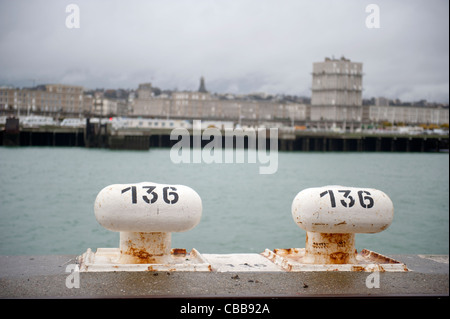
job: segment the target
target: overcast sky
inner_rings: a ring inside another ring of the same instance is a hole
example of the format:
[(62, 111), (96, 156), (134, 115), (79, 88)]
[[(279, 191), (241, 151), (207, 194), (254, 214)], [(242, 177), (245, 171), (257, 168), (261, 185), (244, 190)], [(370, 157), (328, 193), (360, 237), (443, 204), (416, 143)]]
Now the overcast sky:
[[(34, 84), (57, 83), (81, 85), (87, 88), (137, 88), (139, 83), (149, 82), (162, 89), (198, 90), (200, 76), (205, 76), (207, 90), (211, 92), (226, 93), (243, 93), (262, 92), (310, 96), (312, 64), (333, 56), (339, 58), (343, 55), (353, 61), (363, 63), (363, 98), (383, 96), (408, 101), (425, 100), (449, 103), (449, 0), (416, 0), (364, 1), (360, 0), (330, 1), (269, 0), (113, 1), (8, 1), (0, 0), (0, 85), (30, 86)], [(366, 5), (376, 3), (380, 9), (380, 28), (366, 28)], [(77, 4), (80, 10), (80, 28), (66, 28), (66, 6), (71, 3)]]

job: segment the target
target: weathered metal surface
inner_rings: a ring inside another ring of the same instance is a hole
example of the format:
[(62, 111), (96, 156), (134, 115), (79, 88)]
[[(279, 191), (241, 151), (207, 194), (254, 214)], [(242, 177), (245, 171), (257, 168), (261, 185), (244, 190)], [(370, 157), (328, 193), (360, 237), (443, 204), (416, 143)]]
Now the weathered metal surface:
[(307, 231), (305, 248), (301, 263), (306, 264), (357, 264), (357, 254), (355, 248), (355, 233), (377, 233), (387, 228), (392, 223), (394, 210), (393, 203), (387, 195), (381, 191), (375, 189), (338, 186), (326, 186), (306, 189), (298, 193), (292, 202), (292, 216), (296, 224), (301, 228)]
[(185, 249), (172, 249), (168, 255), (158, 256), (154, 256), (151, 263), (131, 263), (125, 264), (121, 261), (122, 256), (119, 248), (100, 248), (94, 253), (90, 248), (82, 255), (78, 257), (79, 268), (80, 272), (92, 272), (139, 271), (187, 271), (194, 272), (198, 271), (207, 272), (212, 271), (211, 264), (195, 249), (188, 253)]
[(187, 231), (195, 227), (200, 221), (202, 213), (202, 202), (200, 196), (192, 189), (186, 186), (180, 185), (171, 185), (159, 184), (151, 182), (142, 182), (144, 183), (126, 184), (116, 184), (108, 186), (101, 190), (96, 198), (94, 206), (95, 215), (98, 222), (104, 227), (112, 231), (125, 232), (180, 232)]
[(355, 235), (348, 233), (323, 233), (307, 232), (306, 236), (305, 251), (305, 255), (303, 263), (320, 264), (342, 264), (355, 263), (356, 259), (355, 240)]
[(297, 194), (292, 203), (292, 216), (297, 225), (306, 231), (324, 233), (376, 233), (385, 230), (392, 223), (394, 210), (393, 204), (389, 197), (381, 191), (369, 188), (360, 188), (341, 186), (323, 186), (325, 187), (310, 188), (303, 190)]
[(294, 272), (309, 271), (358, 271), (373, 272), (377, 271), (382, 272), (402, 272), (409, 271), (405, 264), (391, 258), (369, 250), (364, 249), (359, 253), (356, 252), (354, 262), (342, 264), (315, 264), (304, 262), (307, 257), (305, 253), (305, 248), (290, 248), (288, 249), (274, 249), (273, 251), (266, 249), (261, 255), (267, 258), (285, 270)]
[(280, 267), (261, 255), (262, 254), (250, 253), (241, 253), (239, 254), (203, 254), (203, 257), (211, 264), (213, 272), (282, 272), (286, 271)]
[(161, 257), (166, 255), (170, 255), (171, 249), (171, 233), (153, 232), (154, 233), (132, 232), (120, 232), (120, 250), (121, 256), (119, 263), (125, 264), (136, 263), (155, 263), (156, 258)]
[(178, 232), (190, 230), (199, 223), (202, 212), (202, 204), (200, 196), (193, 190), (187, 186), (179, 185), (170, 186), (148, 182), (132, 184), (116, 184), (108, 186), (101, 190), (97, 196), (94, 206), (95, 216), (98, 222), (107, 229), (120, 232), (120, 247), (111, 249), (101, 248), (94, 254), (90, 249), (78, 259), (84, 271), (149, 270), (195, 270), (210, 271), (210, 266), (195, 249), (188, 255), (184, 249), (171, 249), (171, 232)]
[(305, 248), (297, 248), (266, 250), (260, 254), (251, 253), (233, 254), (201, 254), (195, 249), (187, 253), (185, 249), (172, 249), (169, 255), (154, 257), (153, 263), (121, 264), (120, 260), (121, 256), (118, 248), (100, 248), (94, 253), (90, 248), (82, 255), (78, 257), (79, 268), (81, 272), (148, 271), (201, 272), (307, 272), (323, 271), (386, 272), (404, 272), (409, 271), (405, 264), (394, 259), (365, 249), (356, 254), (355, 263), (349, 264), (318, 264), (304, 263), (305, 253)]
[[(120, 232), (120, 248), (99, 248), (95, 254), (89, 249), (78, 258), (81, 271), (214, 271), (218, 272), (237, 271), (407, 271), (406, 265), (380, 254), (366, 250), (356, 253), (354, 232), (376, 233), (383, 230), (389, 226), (393, 217), (393, 205), (388, 196), (380, 191), (372, 189), (361, 189), (339, 186), (329, 186), (304, 190), (297, 195), (292, 205), (292, 214), (296, 223), (307, 232), (305, 248), (277, 249), (273, 251), (266, 249), (262, 254), (231, 254), (227, 255), (209, 254), (205, 259), (195, 248), (188, 254), (185, 249), (171, 249), (171, 231), (185, 231), (195, 227), (200, 220), (202, 209), (201, 200), (197, 193), (188, 187), (179, 185), (169, 186), (146, 182), (137, 184), (111, 185), (103, 189), (98, 195), (95, 202), (95, 215), (100, 224), (108, 229)], [(359, 206), (355, 208), (357, 201), (357, 197)]]

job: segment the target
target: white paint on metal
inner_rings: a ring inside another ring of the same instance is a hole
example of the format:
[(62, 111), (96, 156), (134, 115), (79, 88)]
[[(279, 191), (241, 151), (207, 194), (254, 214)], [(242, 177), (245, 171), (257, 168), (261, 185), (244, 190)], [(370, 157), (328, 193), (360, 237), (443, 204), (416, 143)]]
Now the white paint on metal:
[(388, 196), (381, 191), (370, 188), (361, 188), (341, 186), (325, 186), (306, 189), (298, 193), (292, 204), (292, 217), (298, 226), (307, 231), (305, 248), (276, 249), (272, 251), (267, 249), (261, 254), (288, 271), (313, 271), (332, 270), (355, 271), (403, 271), (407, 270), (406, 266), (379, 254), (365, 250), (359, 255), (355, 248), (355, 233), (376, 233), (384, 230), (392, 223), (394, 210), (392, 202)]
[(172, 186), (147, 182), (135, 184), (117, 184), (106, 187), (98, 195), (95, 202), (95, 215), (100, 224), (110, 230), (120, 232), (120, 248), (100, 248), (94, 253), (90, 248), (79, 257), (80, 271), (204, 271), (227, 272), (268, 272), (291, 271), (408, 271), (405, 265), (388, 257), (367, 250), (357, 253), (354, 249), (354, 232), (372, 233), (381, 231), (388, 227), (393, 218), (393, 205), (389, 198), (379, 190), (334, 186), (310, 189), (300, 192), (296, 197), (292, 205), (292, 214), (296, 223), (307, 231), (306, 248), (276, 249), (272, 251), (267, 248), (262, 254), (210, 254), (202, 255), (194, 248), (189, 254), (183, 249), (171, 249), (171, 231), (185, 231), (195, 227), (200, 220), (202, 211), (202, 204), (199, 195), (189, 187), (178, 185)]
[(298, 193), (292, 204), (292, 216), (297, 225), (307, 231), (305, 249), (305, 256), (301, 262), (315, 264), (352, 264), (356, 261), (355, 238), (354, 233), (377, 233), (387, 228), (392, 222), (394, 209), (391, 199), (383, 192), (372, 188), (360, 188), (341, 186), (325, 186), (306, 189)]
[(171, 233), (153, 232), (149, 233), (137, 232), (120, 232), (120, 247), (121, 257), (119, 262), (124, 264), (135, 263), (144, 263), (155, 262), (156, 257), (166, 256), (170, 255), (171, 249)]
[(330, 233), (307, 232), (306, 236), (305, 251), (305, 256), (303, 259), (303, 263), (321, 264), (346, 264), (355, 263), (356, 259), (355, 240), (355, 235), (347, 233), (342, 234)]
[(289, 249), (278, 249), (272, 250), (266, 249), (261, 255), (265, 257), (286, 271), (293, 272), (313, 272), (332, 271), (373, 272), (403, 272), (408, 271), (407, 266), (403, 263), (389, 257), (364, 249), (360, 253), (356, 254), (353, 263), (338, 264), (320, 263), (315, 264), (303, 262), (306, 254), (305, 252), (305, 248), (291, 248)]
[(80, 272), (119, 272), (124, 271), (128, 272), (149, 271), (170, 271), (207, 272), (211, 271), (211, 266), (205, 258), (195, 249), (188, 253), (177, 253), (173, 251), (168, 255), (164, 256), (156, 257), (154, 263), (131, 263), (125, 264), (120, 262), (120, 259), (123, 258), (119, 248), (98, 248), (95, 253), (90, 249), (80, 256), (78, 258)]
[(305, 189), (297, 194), (292, 203), (292, 215), (297, 225), (307, 231), (323, 233), (376, 233), (385, 230), (391, 223), (393, 219), (394, 208), (391, 200), (384, 192), (370, 188), (361, 188), (341, 186), (326, 186), (322, 187)]
[(400, 272), (408, 271), (406, 265), (394, 259), (369, 251), (364, 251), (356, 255), (356, 262), (352, 264), (310, 264), (300, 263), (305, 252), (304, 248), (281, 249), (272, 251), (267, 249), (261, 254), (252, 253), (230, 254), (200, 254), (195, 248), (189, 253), (184, 254), (165, 256), (164, 263), (150, 264), (119, 264), (120, 252), (119, 248), (100, 248), (94, 253), (90, 248), (79, 258), (80, 272), (105, 272), (126, 271), (130, 272), (143, 271), (215, 272), (228, 273), (252, 272), (256, 273), (265, 272), (316, 272), (329, 271)]
[(181, 185), (167, 185), (150, 182), (144, 182), (133, 184), (116, 184), (108, 186), (101, 190), (96, 198), (94, 206), (95, 216), (98, 222), (104, 227), (112, 231), (139, 232), (180, 232), (187, 231), (195, 227), (199, 223), (202, 213), (202, 202), (200, 197), (194, 190), (189, 187)]
[[(102, 226), (110, 230), (120, 232), (120, 249), (108, 250), (100, 249), (94, 254), (88, 250), (79, 260), (89, 264), (86, 269), (92, 268), (93, 264), (97, 268), (104, 269), (119, 268), (128, 269), (126, 265), (133, 265), (140, 264), (139, 268), (150, 270), (159, 269), (190, 269), (203, 268), (204, 261), (195, 249), (185, 259), (186, 253), (184, 249), (171, 250), (171, 232), (180, 232), (190, 230), (199, 223), (202, 213), (202, 202), (200, 196), (189, 187), (181, 185), (168, 185), (149, 182), (130, 184), (116, 184), (108, 186), (101, 190), (97, 196), (94, 205), (95, 217)], [(199, 258), (199, 266), (192, 262)], [(132, 270), (138, 266), (130, 266)]]
[(203, 256), (211, 265), (212, 271), (217, 272), (279, 272), (284, 270), (260, 254), (252, 253), (243, 253), (239, 254), (204, 254)]

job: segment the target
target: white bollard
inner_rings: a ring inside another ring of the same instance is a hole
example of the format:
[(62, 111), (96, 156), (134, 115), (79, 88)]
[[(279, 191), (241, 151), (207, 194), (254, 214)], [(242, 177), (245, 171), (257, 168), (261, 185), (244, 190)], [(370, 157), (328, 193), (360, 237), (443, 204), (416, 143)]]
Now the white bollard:
[(95, 217), (102, 226), (112, 231), (120, 232), (120, 256), (119, 263), (128, 264), (164, 263), (166, 257), (170, 255), (171, 247), (171, 232), (180, 232), (187, 231), (193, 228), (199, 223), (202, 213), (202, 202), (200, 196), (191, 188), (181, 185), (165, 185), (148, 182), (133, 184), (116, 184), (108, 186), (99, 192), (94, 205)]
[(297, 225), (307, 231), (306, 237), (305, 252), (303, 263), (320, 264), (350, 264), (356, 262), (355, 233), (376, 233), (385, 230), (392, 223), (394, 210), (392, 201), (384, 192), (375, 189), (338, 186), (327, 186), (323, 187), (305, 189), (297, 194), (292, 203), (292, 216)]

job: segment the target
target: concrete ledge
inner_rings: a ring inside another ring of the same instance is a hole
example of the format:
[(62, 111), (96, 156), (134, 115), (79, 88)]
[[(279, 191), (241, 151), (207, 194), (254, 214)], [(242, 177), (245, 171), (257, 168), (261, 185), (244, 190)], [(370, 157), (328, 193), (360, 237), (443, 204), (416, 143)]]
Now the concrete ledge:
[[(67, 288), (66, 282), (73, 273), (66, 269), (70, 265), (76, 264), (77, 255), (50, 255), (48, 256), (0, 256), (0, 298), (250, 298), (275, 298), (330, 297), (370, 297), (381, 296), (428, 297), (449, 295), (449, 267), (447, 255), (395, 255), (389, 256), (404, 263), (410, 271), (406, 272), (379, 272), (378, 287), (368, 287), (367, 282), (373, 282), (370, 272), (313, 272), (260, 271), (246, 271), (233, 271), (232, 267), (210, 272), (110, 272), (79, 272), (79, 288)], [(213, 255), (217, 259), (221, 256)]]

